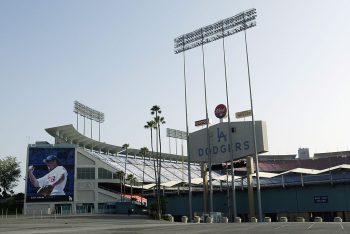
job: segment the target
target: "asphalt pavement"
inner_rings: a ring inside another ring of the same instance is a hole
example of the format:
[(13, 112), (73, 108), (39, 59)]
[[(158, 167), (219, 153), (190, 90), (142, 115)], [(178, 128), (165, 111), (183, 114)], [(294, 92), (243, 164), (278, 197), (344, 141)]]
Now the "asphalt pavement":
[(278, 222), (270, 223), (217, 223), (209, 224), (201, 223), (197, 224), (191, 223), (171, 223), (167, 221), (158, 221), (149, 219), (145, 216), (109, 215), (97, 216), (66, 216), (62, 217), (58, 216), (40, 217), (20, 216), (18, 217), (10, 216), (6, 218), (0, 218), (0, 233), (13, 234), (44, 234), (68, 233), (91, 234), (112, 234), (116, 233), (129, 234), (133, 233), (152, 234), (165, 234), (176, 233), (187, 234), (204, 233), (211, 234), (216, 233), (220, 234), (233, 233), (261, 234), (266, 233), (292, 233), (325, 234), (350, 233), (350, 223), (336, 223), (332, 222), (314, 223), (310, 222), (298, 223), (294, 222), (282, 223)]

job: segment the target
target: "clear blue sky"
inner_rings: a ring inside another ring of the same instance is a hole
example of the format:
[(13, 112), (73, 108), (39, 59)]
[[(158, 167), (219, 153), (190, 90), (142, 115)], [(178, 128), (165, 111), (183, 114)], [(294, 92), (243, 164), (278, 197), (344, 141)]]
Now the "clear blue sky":
[[(182, 56), (173, 54), (173, 39), (182, 34), (231, 16), (254, 6), (258, 11), (257, 27), (248, 30), (248, 37), (256, 118), (267, 121), (270, 153), (275, 154), (296, 153), (299, 147), (309, 147), (312, 152), (323, 152), (349, 149), (350, 116), (350, 52), (349, 1), (320, 1), (280, 1), (276, 0), (254, 1), (208, 1), (200, 0), (164, 1), (7, 1), (0, 1), (0, 156), (14, 155), (18, 157), (24, 170), (27, 144), (40, 140), (54, 141), (43, 129), (60, 125), (75, 124), (76, 118), (72, 111), (74, 99), (106, 113), (106, 121), (102, 126), (102, 141), (118, 145), (129, 143), (132, 148), (149, 147), (149, 132), (143, 129), (145, 122), (150, 119), (149, 108), (156, 104), (161, 106), (167, 122), (166, 127), (185, 130), (184, 99), (182, 68)], [(249, 98), (243, 33), (228, 38), (226, 42), (231, 109), (232, 113), (249, 108)], [(213, 110), (218, 103), (225, 103), (223, 59), (220, 40), (205, 46), (210, 118), (215, 122)], [(195, 131), (194, 121), (205, 117), (200, 47), (187, 53), (190, 131)], [(97, 125), (95, 125), (93, 138), (97, 138)], [(18, 189), (23, 189), (22, 182)]]

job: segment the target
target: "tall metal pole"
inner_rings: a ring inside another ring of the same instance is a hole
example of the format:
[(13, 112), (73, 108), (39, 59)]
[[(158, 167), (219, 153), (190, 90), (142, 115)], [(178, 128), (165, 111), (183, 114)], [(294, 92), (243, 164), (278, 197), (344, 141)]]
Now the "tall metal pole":
[(86, 118), (84, 114), (84, 137), (85, 135), (85, 118)]
[(79, 131), (78, 128), (79, 124), (78, 126), (78, 111), (77, 114), (77, 131)]
[(92, 118), (91, 121), (91, 140), (92, 138), (92, 130), (93, 132), (92, 127)]
[(99, 142), (100, 140), (100, 120), (99, 122)]
[[(174, 49), (175, 54), (200, 46), (202, 47), (203, 65), (203, 72), (205, 95), (205, 100), (206, 116), (208, 120), (207, 102), (206, 87), (204, 55), (204, 44), (220, 39), (224, 36), (224, 34), (220, 35), (216, 28), (218, 27), (218, 22), (209, 26), (211, 27), (202, 28), (175, 38), (174, 43)], [(255, 26), (256, 10), (255, 8), (248, 10), (229, 18), (225, 19), (219, 22), (225, 25), (225, 33), (229, 36), (239, 32), (247, 29)], [(209, 130), (209, 123), (207, 123), (207, 153), (209, 166), (210, 188), (210, 210), (213, 210), (212, 186), (211, 169), (212, 160), (211, 155), (210, 141)], [(241, 17), (246, 13), (248, 17), (244, 23), (245, 27), (242, 29), (242, 24)], [(186, 116), (187, 114), (187, 103), (185, 99), (186, 105)], [(208, 184), (206, 181), (205, 183), (206, 189)], [(184, 71), (185, 74), (185, 68)], [(186, 85), (186, 79), (185, 82)]]
[(234, 175), (234, 159), (232, 143), (231, 126), (230, 114), (229, 95), (228, 88), (227, 73), (226, 60), (225, 41), (225, 36), (223, 35), (222, 45), (223, 49), (223, 54), (225, 77), (226, 97), (227, 108), (228, 116), (228, 125), (227, 123), (228, 129), (227, 128), (228, 133), (229, 141), (231, 148), (230, 152), (231, 158), (231, 174), (232, 178), (231, 182), (232, 190), (232, 202), (233, 214), (232, 221), (234, 221), (234, 218), (237, 217), (236, 200), (235, 184)]
[(252, 117), (252, 126), (253, 136), (254, 156), (256, 168), (257, 189), (258, 208), (259, 216), (259, 221), (262, 222), (263, 222), (262, 210), (261, 199), (260, 180), (259, 173), (259, 163), (257, 151), (256, 142), (256, 133), (254, 117), (253, 103), (251, 87), (250, 70), (249, 63), (249, 59), (247, 43), (246, 30), (244, 30), (245, 46), (246, 53), (246, 57), (248, 76), (249, 86), (250, 98)]
[[(207, 139), (208, 157), (209, 177), (209, 188), (210, 192), (209, 211), (212, 212), (213, 212), (213, 197), (212, 178), (212, 174), (211, 165), (212, 167), (211, 156), (210, 138), (209, 129), (209, 122), (208, 120), (206, 124)], [(209, 119), (208, 115), (207, 98), (206, 81), (205, 62), (204, 45), (203, 41), (204, 37), (202, 32), (202, 46), (201, 44), (202, 50), (202, 55), (203, 75), (204, 88), (205, 98), (205, 104), (206, 118), (207, 120)]]
[(178, 153), (177, 148), (178, 150), (177, 142), (177, 138), (175, 138), (175, 148), (176, 146), (175, 150), (175, 154), (178, 155)]
[(171, 154), (171, 145), (170, 136), (168, 137), (169, 143), (169, 154)]
[[(183, 51), (183, 71), (184, 79), (185, 99), (185, 103), (186, 123), (186, 133), (187, 139), (186, 137), (187, 142), (187, 146), (188, 168), (188, 187), (189, 185), (188, 192), (188, 198), (189, 214), (189, 218), (191, 222), (193, 217), (192, 214), (192, 191), (191, 176), (190, 157), (190, 151), (189, 146), (190, 148), (189, 140), (189, 136), (188, 117), (187, 96), (187, 91), (186, 72), (186, 68), (185, 51)], [(183, 162), (182, 160), (182, 164), (183, 166)]]
[(230, 200), (230, 194), (229, 189), (230, 191), (229, 184), (228, 168), (228, 164), (226, 161), (226, 179), (227, 195), (227, 204), (228, 210), (227, 208), (228, 216), (229, 217), (231, 217)]

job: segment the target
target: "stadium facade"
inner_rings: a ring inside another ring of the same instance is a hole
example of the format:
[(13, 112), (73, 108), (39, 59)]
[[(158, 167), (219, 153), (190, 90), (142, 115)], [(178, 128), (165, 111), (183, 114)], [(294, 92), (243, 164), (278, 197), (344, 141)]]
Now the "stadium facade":
[[(111, 145), (91, 139), (81, 134), (71, 125), (67, 125), (46, 129), (46, 130), (55, 140), (55, 144), (50, 144), (46, 142), (39, 142), (28, 146), (27, 161), (27, 166), (24, 211), (26, 214), (37, 213), (41, 213), (45, 214), (55, 212), (85, 213), (126, 212), (126, 204), (131, 202), (131, 189), (134, 194), (133, 199), (136, 204), (145, 203), (146, 198), (140, 196), (142, 188), (146, 191), (153, 193), (155, 186), (153, 160), (152, 156), (146, 157), (140, 157), (140, 151), (137, 149), (128, 149), (128, 155), (122, 147)], [(67, 172), (66, 178), (65, 195), (44, 196), (38, 192), (40, 186), (34, 186), (28, 175), (30, 166), (34, 168), (33, 174), (38, 180), (43, 177), (49, 172), (47, 166), (44, 161), (50, 154), (56, 156), (59, 165), (65, 168)], [(162, 154), (162, 175), (161, 179), (164, 194), (166, 189), (174, 190), (175, 185), (178, 190), (183, 189), (183, 183), (188, 177), (187, 170), (188, 172), (186, 157), (169, 154)], [(201, 172), (199, 164), (191, 163), (191, 171), (194, 182), (198, 180), (201, 176)], [(117, 175), (120, 171), (126, 173), (125, 177), (132, 174), (136, 179), (136, 183), (131, 184), (123, 183), (124, 179)], [(214, 173), (217, 178), (220, 174)], [(126, 185), (121, 187), (122, 184)]]
[[(122, 147), (111, 145), (91, 139), (81, 134), (71, 125), (67, 125), (47, 129), (46, 130), (55, 140), (55, 144), (40, 142), (28, 146), (26, 187), (24, 213), (29, 214), (42, 212), (44, 214), (56, 212), (75, 213), (124, 213), (131, 202), (140, 206), (147, 203), (148, 207), (154, 202), (154, 173), (153, 160), (151, 156), (141, 157), (138, 149), (129, 149), (127, 155)], [(336, 216), (342, 217), (344, 221), (350, 221), (350, 150), (341, 152), (321, 153), (315, 154), (313, 158), (296, 159), (296, 155), (261, 155), (259, 164), (261, 181), (263, 213), (275, 220), (282, 216), (286, 216), (291, 220), (301, 217), (311, 221), (315, 216), (320, 216), (329, 221)], [(188, 215), (188, 186), (187, 182), (188, 172), (186, 157), (170, 154), (162, 154), (162, 194), (167, 202), (166, 212), (177, 216)], [(214, 203), (214, 211), (221, 212), (228, 217), (232, 209), (232, 204), (228, 203), (232, 195), (230, 189), (230, 176), (226, 175), (227, 169), (218, 167), (213, 171)], [(43, 178), (49, 173), (47, 162), (56, 157), (58, 166), (63, 167), (66, 176), (64, 193), (46, 196), (39, 193), (42, 183)], [(248, 219), (248, 179), (246, 167), (235, 169), (235, 180), (237, 199), (237, 213), (244, 219)], [(199, 163), (190, 163), (193, 188), (193, 212), (203, 213), (203, 174)], [(127, 183), (117, 174), (121, 171), (136, 177), (136, 183)], [(33, 183), (33, 179), (28, 176), (31, 165), (34, 177), (41, 182), (37, 184)], [(257, 185), (253, 174), (253, 187)]]

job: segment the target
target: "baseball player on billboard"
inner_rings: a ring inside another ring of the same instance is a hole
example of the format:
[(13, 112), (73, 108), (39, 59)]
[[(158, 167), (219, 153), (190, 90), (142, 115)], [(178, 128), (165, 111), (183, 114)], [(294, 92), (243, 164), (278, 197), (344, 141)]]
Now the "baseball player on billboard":
[(63, 166), (59, 166), (57, 158), (55, 155), (49, 155), (42, 161), (47, 165), (49, 172), (42, 177), (37, 179), (34, 175), (34, 168), (31, 164), (28, 169), (28, 174), (31, 184), (35, 187), (40, 189), (36, 193), (46, 196), (65, 195), (64, 189), (66, 185), (67, 179), (67, 175), (68, 175), (67, 171)]

